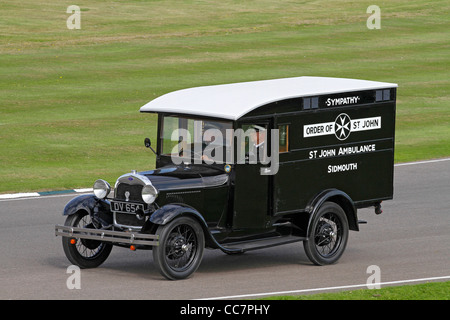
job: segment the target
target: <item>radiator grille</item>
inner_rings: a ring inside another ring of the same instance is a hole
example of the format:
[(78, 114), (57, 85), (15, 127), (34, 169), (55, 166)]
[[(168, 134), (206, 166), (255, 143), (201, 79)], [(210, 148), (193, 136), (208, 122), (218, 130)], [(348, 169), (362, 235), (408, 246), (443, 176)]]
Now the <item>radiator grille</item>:
[(125, 193), (128, 192), (130, 193), (128, 199), (128, 201), (135, 202), (142, 202), (142, 192), (143, 186), (141, 185), (132, 185), (124, 183), (122, 183), (117, 186), (117, 190), (115, 190), (115, 199), (120, 200), (126, 200), (126, 196)]

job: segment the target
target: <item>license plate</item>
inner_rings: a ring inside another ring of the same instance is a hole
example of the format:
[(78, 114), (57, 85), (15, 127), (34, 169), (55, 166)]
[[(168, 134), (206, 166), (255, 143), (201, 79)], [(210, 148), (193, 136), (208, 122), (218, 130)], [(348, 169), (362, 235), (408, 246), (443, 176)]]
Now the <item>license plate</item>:
[(111, 210), (115, 212), (124, 213), (129, 213), (131, 214), (135, 213), (139, 210), (144, 211), (144, 205), (142, 204), (126, 202), (123, 202), (111, 201)]

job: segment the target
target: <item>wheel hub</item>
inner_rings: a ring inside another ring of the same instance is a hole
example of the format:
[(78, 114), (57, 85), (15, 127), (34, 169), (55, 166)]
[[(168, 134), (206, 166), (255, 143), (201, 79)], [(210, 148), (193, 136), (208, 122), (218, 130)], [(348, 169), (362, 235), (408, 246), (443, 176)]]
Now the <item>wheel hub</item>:
[(334, 239), (336, 235), (333, 228), (329, 223), (325, 222), (320, 222), (319, 226), (318, 227), (318, 231), (316, 239), (316, 244), (319, 246), (325, 246), (330, 244)]
[[(97, 240), (85, 239), (81, 239), (81, 243), (87, 248), (91, 250), (95, 250), (97, 248), (101, 245), (101, 242)], [(95, 229), (93, 223), (91, 223), (86, 225), (83, 227), (90, 229)]]
[(177, 235), (173, 237), (173, 238), (170, 242), (170, 248), (171, 248), (170, 252), (173, 258), (177, 259), (181, 257), (188, 251), (190, 246), (188, 244), (187, 245), (184, 237), (180, 235)]

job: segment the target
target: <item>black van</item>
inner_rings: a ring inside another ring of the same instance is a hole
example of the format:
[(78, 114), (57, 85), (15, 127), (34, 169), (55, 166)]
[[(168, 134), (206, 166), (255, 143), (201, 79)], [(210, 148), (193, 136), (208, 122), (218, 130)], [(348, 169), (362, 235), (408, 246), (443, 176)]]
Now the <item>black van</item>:
[(396, 84), (350, 79), (315, 77), (289, 78), (190, 88), (165, 94), (143, 106), (139, 111), (159, 114), (155, 151), (147, 137), (144, 144), (156, 154), (156, 169), (148, 171), (132, 171), (118, 178), (113, 189), (105, 180), (97, 180), (93, 188), (94, 194), (80, 195), (67, 203), (63, 214), (67, 216), (65, 225), (55, 225), (55, 234), (61, 236), (66, 257), (73, 263), (83, 268), (97, 267), (105, 261), (114, 245), (135, 249), (152, 249), (154, 262), (163, 276), (169, 279), (181, 279), (190, 276), (200, 265), (205, 247), (219, 249), (228, 254), (238, 254), (251, 250), (302, 241), (307, 256), (316, 265), (333, 264), (340, 258), (346, 246), (349, 230), (358, 230), (357, 208), (374, 207), (377, 214), (381, 212), (381, 201), (393, 198), (393, 180)]

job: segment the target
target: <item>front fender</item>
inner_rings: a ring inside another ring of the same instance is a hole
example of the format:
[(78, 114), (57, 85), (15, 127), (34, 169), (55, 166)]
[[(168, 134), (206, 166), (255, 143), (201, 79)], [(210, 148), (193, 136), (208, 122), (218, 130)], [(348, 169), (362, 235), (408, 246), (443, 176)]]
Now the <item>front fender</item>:
[(225, 252), (230, 253), (234, 253), (239, 252), (239, 249), (228, 249), (221, 246), (214, 237), (209, 230), (206, 222), (202, 215), (195, 209), (189, 206), (182, 204), (167, 204), (160, 208), (155, 211), (150, 217), (148, 222), (154, 225), (164, 225), (168, 223), (174, 219), (180, 216), (190, 216), (196, 219), (200, 224), (203, 230), (205, 235), (206, 245), (211, 248), (219, 248)]
[(198, 211), (191, 207), (186, 205), (180, 204), (167, 204), (160, 208), (155, 211), (150, 217), (150, 222), (154, 224), (161, 225), (165, 225), (171, 221), (175, 218), (181, 215), (188, 215), (192, 216), (198, 220), (202, 225), (202, 227), (207, 227), (207, 224), (202, 215)]
[(74, 214), (79, 211), (83, 210), (87, 212), (91, 217), (100, 222), (103, 226), (107, 226), (113, 223), (112, 217), (112, 213), (110, 210), (110, 203), (108, 200), (98, 199), (95, 195), (91, 194), (81, 195), (74, 198), (67, 203), (63, 211), (63, 216), (68, 216)]
[(66, 204), (66, 205), (63, 212), (63, 216), (66, 216), (71, 215), (77, 212), (77, 211), (84, 210), (91, 214), (93, 213), (93, 210), (96, 205), (98, 201), (98, 198), (93, 195), (89, 194), (87, 195), (81, 195), (74, 198)]

